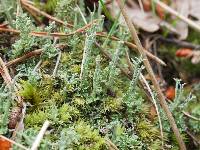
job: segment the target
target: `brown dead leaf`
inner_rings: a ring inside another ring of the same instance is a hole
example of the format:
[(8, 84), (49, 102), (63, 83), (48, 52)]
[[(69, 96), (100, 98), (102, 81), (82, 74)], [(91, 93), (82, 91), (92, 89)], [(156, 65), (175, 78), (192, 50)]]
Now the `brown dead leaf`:
[(0, 138), (0, 150), (10, 150), (12, 144), (8, 141), (2, 138)]
[(176, 52), (176, 56), (179, 57), (190, 57), (192, 55), (193, 51), (191, 49), (185, 48), (180, 48), (182, 49), (178, 49)]
[(191, 62), (194, 64), (196, 64), (200, 63), (200, 50), (194, 50), (186, 48), (183, 48), (176, 51), (176, 56), (179, 57), (191, 58)]
[(165, 95), (168, 99), (173, 100), (175, 97), (175, 88), (173, 86), (169, 86), (166, 91), (165, 94)]

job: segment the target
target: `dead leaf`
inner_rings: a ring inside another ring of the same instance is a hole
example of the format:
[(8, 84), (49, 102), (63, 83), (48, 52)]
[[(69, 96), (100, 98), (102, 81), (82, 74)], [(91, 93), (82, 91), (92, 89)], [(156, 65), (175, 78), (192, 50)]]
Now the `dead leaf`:
[(168, 99), (173, 100), (175, 97), (175, 88), (173, 86), (169, 86), (166, 91), (165, 94), (165, 95)]
[(187, 48), (183, 48), (176, 51), (176, 56), (179, 57), (190, 57), (192, 54), (192, 50)]
[(145, 13), (143, 12), (139, 9), (127, 9), (126, 8), (127, 12), (135, 25), (140, 28), (144, 30), (145, 31), (150, 32), (154, 32), (159, 30), (159, 23), (161, 22), (160, 18), (159, 18), (152, 14), (152, 12), (147, 12)]
[(10, 150), (11, 149), (11, 145), (13, 145), (8, 141), (2, 138), (0, 138), (0, 150)]
[[(127, 7), (129, 6), (125, 5), (125, 9), (127, 13), (132, 20), (135, 25), (145, 31), (150, 32), (154, 32), (159, 30), (159, 24), (162, 20), (158, 17), (154, 15), (151, 11), (149, 12), (145, 12), (140, 9), (139, 5), (137, 5), (133, 0), (132, 5), (132, 7)], [(112, 16), (115, 18), (119, 12), (119, 9), (115, 9), (119, 7), (115, 1), (111, 4), (107, 5), (108, 8)], [(122, 16), (121, 16), (119, 20), (120, 20), (121, 24), (125, 24), (125, 22)]]

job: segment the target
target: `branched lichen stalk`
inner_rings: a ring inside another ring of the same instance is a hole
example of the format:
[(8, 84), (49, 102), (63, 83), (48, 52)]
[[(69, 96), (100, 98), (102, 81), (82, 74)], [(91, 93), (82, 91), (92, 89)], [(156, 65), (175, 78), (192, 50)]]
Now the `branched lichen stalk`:
[(92, 49), (92, 47), (95, 41), (96, 35), (96, 24), (94, 24), (89, 30), (86, 35), (85, 46), (84, 45), (83, 55), (81, 67), (80, 79), (82, 80), (85, 76), (87, 71), (90, 57)]

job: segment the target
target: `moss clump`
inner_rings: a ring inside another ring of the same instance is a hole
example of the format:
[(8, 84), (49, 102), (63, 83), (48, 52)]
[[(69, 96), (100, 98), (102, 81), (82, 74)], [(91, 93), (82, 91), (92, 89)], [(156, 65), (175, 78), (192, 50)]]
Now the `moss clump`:
[(20, 94), (24, 99), (26, 101), (32, 104), (33, 105), (37, 105), (42, 102), (42, 100), (39, 93), (40, 93), (40, 92), (37, 87), (37, 86), (32, 84), (28, 81), (21, 81), (22, 88), (19, 93), (20, 93)]
[(74, 107), (69, 105), (70, 104), (63, 104), (59, 109), (59, 116), (61, 121), (66, 123), (70, 121), (71, 119), (71, 121), (78, 117), (80, 114), (79, 110), (78, 109)]
[(80, 136), (80, 138), (78, 150), (104, 150), (106, 148), (105, 145), (105, 139), (100, 136), (98, 131), (91, 128), (91, 126), (86, 123), (82, 121), (78, 121), (75, 125), (74, 130), (75, 128), (75, 130)]
[(122, 99), (120, 98), (107, 97), (107, 98), (103, 100), (104, 102), (103, 106), (104, 108), (105, 113), (106, 111), (113, 112), (117, 112), (121, 110), (123, 108), (122, 103)]
[(43, 111), (39, 110), (40, 111), (37, 111), (31, 114), (27, 114), (25, 120), (26, 127), (36, 127), (42, 125), (45, 121), (46, 120), (49, 118), (49, 114)]

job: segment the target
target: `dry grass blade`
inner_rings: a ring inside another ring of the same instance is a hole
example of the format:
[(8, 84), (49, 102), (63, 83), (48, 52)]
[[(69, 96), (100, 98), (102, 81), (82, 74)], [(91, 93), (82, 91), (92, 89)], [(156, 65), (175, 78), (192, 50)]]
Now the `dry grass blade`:
[(159, 0), (153, 0), (154, 2), (166, 11), (173, 15), (177, 17), (186, 23), (191, 27), (200, 32), (200, 26), (193, 21), (179, 13), (170, 7)]
[(130, 19), (127, 15), (126, 10), (125, 12), (123, 4), (121, 0), (117, 0), (118, 6), (119, 6), (122, 13), (129, 29), (132, 37), (135, 42), (139, 52), (143, 57), (143, 62), (148, 73), (149, 73), (150, 77), (155, 89), (156, 92), (157, 90), (158, 97), (160, 101), (160, 103), (166, 114), (170, 124), (172, 128), (175, 135), (177, 141), (181, 150), (186, 150), (186, 148), (185, 143), (184, 143), (179, 131), (176, 124), (172, 114), (168, 107), (167, 102), (166, 104), (165, 98), (162, 92), (158, 82), (156, 79), (155, 74), (154, 76), (153, 70), (149, 62), (144, 49), (140, 41), (135, 28)]
[(183, 111), (183, 114), (188, 117), (196, 121), (200, 121), (200, 118), (198, 118), (189, 114), (188, 112)]
[(38, 148), (43, 137), (50, 123), (49, 121), (45, 121), (41, 129), (34, 142), (32, 145), (31, 149), (29, 150), (37, 150), (37, 148)]
[(59, 52), (56, 63), (52, 76), (55, 76), (57, 72), (59, 64), (61, 58), (62, 52)]

